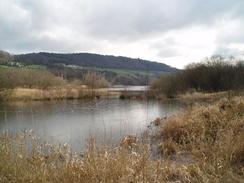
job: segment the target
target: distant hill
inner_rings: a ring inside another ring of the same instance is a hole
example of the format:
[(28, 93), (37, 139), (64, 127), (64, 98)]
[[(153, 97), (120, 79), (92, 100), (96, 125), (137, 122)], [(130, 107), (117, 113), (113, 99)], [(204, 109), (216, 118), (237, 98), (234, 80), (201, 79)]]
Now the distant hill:
[(108, 68), (115, 69), (145, 71), (168, 72), (175, 72), (178, 70), (177, 69), (161, 63), (148, 61), (146, 60), (136, 59), (125, 57), (118, 56), (120, 57), (106, 55), (102, 55), (87, 53), (75, 53), (69, 54), (49, 53), (42, 52), (38, 53), (33, 53), (27, 54), (15, 55), (15, 60), (19, 62), (22, 62), (30, 64), (47, 65), (61, 64), (70, 65), (74, 65), (86, 67)]
[[(175, 73), (177, 69), (161, 63), (148, 61), (146, 60), (129, 58), (127, 57), (92, 54), (90, 53), (75, 53), (69, 54), (49, 53), (42, 52), (38, 53), (32, 53), (26, 54), (14, 55), (14, 60), (0, 64), (1, 68), (12, 67), (22, 67), (34, 69), (44, 69), (49, 71), (57, 76), (63, 77), (68, 80), (83, 79), (88, 72), (95, 72), (100, 75), (104, 76), (112, 85), (116, 85), (120, 84), (127, 85), (146, 85), (152, 80), (156, 79), (162, 74)], [(6, 57), (7, 53), (3, 51), (2, 55)]]

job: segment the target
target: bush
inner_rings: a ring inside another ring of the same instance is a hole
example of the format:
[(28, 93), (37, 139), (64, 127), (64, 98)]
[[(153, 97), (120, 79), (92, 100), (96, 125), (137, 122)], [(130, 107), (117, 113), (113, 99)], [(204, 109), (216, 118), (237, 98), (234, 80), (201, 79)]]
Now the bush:
[[(175, 96), (179, 91), (183, 91), (184, 89), (184, 87), (181, 75), (179, 72), (178, 74), (164, 75), (163, 75), (157, 80), (152, 81), (151, 85), (151, 89), (156, 90), (156, 91), (158, 94), (161, 93), (165, 94), (168, 98), (171, 98)], [(179, 84), (180, 83), (182, 84)]]
[(97, 74), (94, 72), (87, 72), (87, 73), (84, 77), (84, 84), (93, 89), (98, 88), (104, 88), (109, 86), (109, 84), (107, 80), (103, 77), (102, 76)]
[(193, 88), (199, 91), (205, 91), (212, 92), (228, 90), (237, 89), (242, 89), (244, 86), (244, 65), (240, 62), (239, 61), (236, 65), (223, 58), (219, 57), (211, 57), (210, 59), (206, 59), (205, 61), (201, 63), (188, 65), (184, 71), (183, 72), (185, 80), (185, 84), (186, 83), (188, 88)]
[(18, 87), (29, 88), (34, 88), (47, 89), (48, 87), (64, 85), (66, 81), (59, 77), (54, 76), (54, 75), (47, 71), (34, 70), (30, 69), (20, 69), (12, 68), (10, 69), (2, 70), (0, 73), (0, 89), (9, 89)]

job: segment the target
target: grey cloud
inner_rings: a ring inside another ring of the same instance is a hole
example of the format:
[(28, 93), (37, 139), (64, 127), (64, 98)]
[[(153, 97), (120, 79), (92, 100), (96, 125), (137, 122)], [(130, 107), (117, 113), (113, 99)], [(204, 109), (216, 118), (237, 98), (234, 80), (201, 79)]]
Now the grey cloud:
[(0, 50), (4, 45), (4, 50), (7, 50), (11, 52), (17, 53), (36, 52), (43, 52), (41, 51), (48, 52), (76, 52), (80, 52), (80, 50), (84, 50), (82, 51), (87, 52), (90, 50), (95, 49), (99, 46), (98, 45), (97, 43), (91, 40), (80, 40), (82, 41), (74, 40), (72, 41), (64, 39), (54, 39), (48, 36), (43, 36), (39, 37), (33, 36), (25, 36), (16, 40), (9, 40), (2, 43), (0, 43)]
[(220, 46), (218, 47), (217, 47), (214, 53), (214, 55), (223, 55), (221, 56), (227, 57), (232, 56), (237, 57), (244, 54), (244, 49), (242, 50), (234, 48), (230, 48), (226, 46)]
[[(237, 19), (232, 25), (226, 26), (228, 27), (221, 31), (220, 31), (216, 38), (216, 41), (217, 47), (214, 53), (214, 54), (218, 54), (226, 56), (236, 56), (243, 55), (244, 53), (244, 47), (242, 46), (240, 46), (244, 44), (244, 34), (243, 36), (244, 28), (244, 21)], [(230, 46), (234, 44), (235, 46), (235, 48), (234, 48)]]
[[(17, 51), (32, 51), (36, 50), (57, 51), (71, 51), (76, 49), (87, 50), (98, 47), (100, 42), (105, 40), (112, 44), (114, 42), (129, 42), (158, 36), (173, 30), (185, 29), (190, 26), (202, 25), (211, 26), (224, 19), (228, 19), (232, 20), (237, 19), (244, 23), (244, 0), (238, 0), (233, 1), (227, 0), (132, 0), (108, 0), (104, 1), (98, 0), (35, 0), (0, 0), (0, 40), (0, 49), (5, 49)], [(161, 57), (177, 55), (173, 48), (175, 43), (171, 42), (171, 47), (158, 49), (158, 55)], [(69, 30), (65, 37), (56, 33), (64, 27)], [(46, 35), (40, 36), (44, 33), (48, 33), (53, 34), (56, 39)], [(238, 36), (235, 40), (244, 43), (243, 39)]]
[(175, 49), (174, 48), (166, 47), (167, 48), (163, 48), (159, 49), (158, 54), (159, 57), (164, 58), (172, 57), (179, 56), (179, 55)]
[(240, 43), (244, 43), (244, 33), (243, 35), (244, 29), (244, 21), (238, 20), (236, 20), (234, 25), (231, 26), (222, 31), (219, 32), (219, 34), (216, 39), (218, 44), (228, 44), (235, 43), (239, 44)]
[(177, 51), (175, 47), (177, 44), (177, 42), (173, 39), (175, 38), (169, 37), (168, 37), (164, 39), (159, 42), (156, 42), (151, 45), (150, 48), (156, 50), (157, 54), (160, 58), (166, 58), (178, 56), (180, 55)]
[[(127, 37), (132, 38), (142, 38), (139, 36), (146, 36), (160, 32), (175, 29), (179, 29), (190, 25), (199, 24), (211, 24), (225, 16), (233, 18), (239, 17), (243, 18), (243, 14), (241, 11), (244, 7), (243, 1), (238, 0), (233, 3), (233, 1), (225, 0), (217, 0), (213, 1), (209, 0), (173, 0), (169, 1), (165, 0), (155, 0), (151, 1), (147, 0), (123, 0), (112, 1), (110, 0), (109, 3), (101, 3), (97, 6), (95, 6), (85, 12), (85, 20), (88, 25), (90, 23), (89, 30), (93, 35), (101, 37), (110, 38), (110, 37), (115, 38)], [(93, 3), (95, 0), (91, 0), (88, 4)]]

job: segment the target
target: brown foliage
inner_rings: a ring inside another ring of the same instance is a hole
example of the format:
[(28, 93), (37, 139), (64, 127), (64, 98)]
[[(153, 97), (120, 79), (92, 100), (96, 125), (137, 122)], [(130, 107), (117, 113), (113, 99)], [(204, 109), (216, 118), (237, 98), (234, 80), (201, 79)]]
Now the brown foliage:
[(223, 178), (226, 172), (228, 172), (233, 175), (244, 177), (244, 140), (244, 102), (242, 97), (229, 100), (225, 99), (218, 102), (214, 105), (208, 106), (196, 106), (182, 114), (170, 118), (161, 126), (161, 130), (156, 138), (161, 139), (161, 143), (159, 145), (161, 152), (165, 157), (173, 157), (183, 152), (192, 154), (192, 160), (201, 164), (202, 164), (200, 168), (205, 169), (205, 171), (212, 171), (211, 176), (217, 175)]
[(109, 86), (109, 84), (107, 80), (103, 77), (102, 76), (97, 74), (94, 72), (89, 72), (85, 75), (84, 80), (84, 84), (93, 89), (96, 88), (105, 88)]
[(208, 58), (204, 61), (200, 63), (194, 63), (187, 66), (184, 70), (180, 71), (175, 74), (168, 75), (164, 75), (160, 78), (151, 84), (151, 88), (157, 92), (157, 95), (163, 94), (169, 97), (173, 97), (178, 94), (188, 91), (211, 92), (215, 92), (231, 90), (237, 90), (244, 89), (244, 64), (240, 61), (235, 64), (226, 58), (219, 57), (218, 55), (214, 57)]
[(0, 89), (8, 89), (20, 87), (25, 88), (35, 88), (46, 89), (49, 88), (47, 87), (64, 85), (66, 81), (59, 77), (57, 77), (47, 71), (36, 70), (28, 69), (18, 69), (12, 68), (10, 69), (2, 70), (0, 73)]

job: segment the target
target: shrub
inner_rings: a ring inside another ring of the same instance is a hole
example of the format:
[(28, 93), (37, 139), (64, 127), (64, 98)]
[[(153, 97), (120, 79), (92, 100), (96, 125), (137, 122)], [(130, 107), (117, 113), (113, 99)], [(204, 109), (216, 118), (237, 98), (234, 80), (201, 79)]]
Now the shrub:
[(102, 76), (97, 74), (94, 72), (87, 72), (87, 73), (84, 77), (84, 84), (93, 89), (98, 88), (104, 88), (109, 86), (109, 84), (107, 80), (103, 77)]
[(47, 71), (36, 70), (28, 69), (20, 69), (13, 68), (9, 69), (1, 70), (0, 75), (0, 89), (9, 89), (18, 87), (29, 88), (36, 88), (45, 89), (49, 87), (55, 86), (59, 86), (65, 84), (65, 80), (59, 77), (54, 76), (54, 75)]

